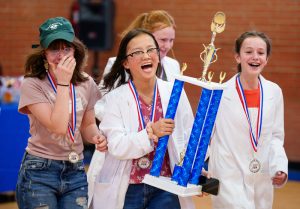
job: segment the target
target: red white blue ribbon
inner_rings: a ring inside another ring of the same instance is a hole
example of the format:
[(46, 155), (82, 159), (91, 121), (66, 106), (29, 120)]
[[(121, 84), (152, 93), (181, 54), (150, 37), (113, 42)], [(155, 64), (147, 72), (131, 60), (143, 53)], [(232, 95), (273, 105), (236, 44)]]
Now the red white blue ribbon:
[(257, 152), (259, 138), (260, 138), (262, 126), (263, 106), (263, 89), (260, 78), (259, 80), (260, 98), (260, 99), (258, 112), (256, 130), (256, 135), (254, 135), (249, 112), (246, 99), (242, 85), (240, 81), (240, 76), (239, 74), (236, 78), (236, 80), (237, 90), (240, 96), (240, 100), (242, 104), (243, 108), (249, 124), (250, 141), (255, 152)]
[[(70, 93), (72, 105), (72, 109), (71, 114), (72, 118), (71, 119), (71, 124), (69, 121), (68, 126), (68, 131), (70, 138), (72, 142), (75, 142), (75, 138), (76, 122), (76, 94), (74, 85), (71, 82), (70, 89)], [(56, 84), (54, 81), (54, 80), (49, 72), (47, 72), (47, 77), (50, 83), (55, 94), (57, 93), (57, 89)]]
[[(138, 116), (140, 127), (142, 127), (142, 129), (145, 129), (146, 126), (142, 112), (140, 104), (138, 97), (138, 92), (137, 92), (135, 87), (132, 81), (133, 80), (129, 80), (128, 84), (129, 84), (130, 89), (134, 97), (136, 104), (138, 115)], [(155, 108), (157, 100), (157, 93), (158, 89), (157, 84), (155, 81), (154, 92), (152, 102), (152, 108), (150, 118), (151, 122), (155, 121), (154, 120), (155, 112)]]

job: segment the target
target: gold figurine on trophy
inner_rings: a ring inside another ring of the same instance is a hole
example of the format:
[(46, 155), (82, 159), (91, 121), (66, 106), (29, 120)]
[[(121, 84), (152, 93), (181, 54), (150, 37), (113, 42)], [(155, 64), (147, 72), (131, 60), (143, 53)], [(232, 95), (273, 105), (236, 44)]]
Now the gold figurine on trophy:
[[(224, 31), (225, 27), (225, 14), (222, 12), (217, 12), (214, 16), (214, 17), (211, 24), (211, 28), (212, 36), (210, 44), (207, 46), (206, 47), (203, 43), (204, 49), (200, 54), (200, 57), (201, 59), (204, 63), (202, 75), (203, 76), (199, 79), (202, 81), (206, 81), (206, 76), (209, 65), (214, 62), (217, 61), (217, 56), (216, 51), (220, 49), (216, 49), (214, 45), (214, 41), (217, 33), (220, 33)], [(210, 73), (210, 77), (209, 80), (211, 81), (212, 78)]]

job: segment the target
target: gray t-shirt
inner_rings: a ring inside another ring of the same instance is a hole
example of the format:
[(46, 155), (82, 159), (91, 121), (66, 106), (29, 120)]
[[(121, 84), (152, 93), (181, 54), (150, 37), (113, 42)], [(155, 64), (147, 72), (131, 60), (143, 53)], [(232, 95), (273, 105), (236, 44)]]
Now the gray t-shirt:
[[(53, 108), (56, 99), (56, 95), (47, 78), (41, 80), (37, 78), (24, 78), (21, 88), (21, 94), (19, 104), (19, 112), (28, 115), (30, 123), (30, 135), (26, 149), (27, 152), (36, 156), (56, 160), (68, 160), (68, 155), (72, 150), (79, 154), (81, 160), (83, 157), (83, 145), (80, 130), (81, 123), (85, 112), (94, 108), (95, 102), (101, 98), (101, 94), (98, 89), (97, 86), (91, 77), (87, 75), (89, 77), (88, 81), (79, 84), (75, 86), (76, 96), (76, 119), (75, 144), (71, 141), (68, 134), (63, 136), (52, 133), (38, 121), (36, 117), (30, 113), (27, 107), (29, 105), (39, 103), (49, 103)], [(71, 99), (70, 102), (70, 117), (71, 119)]]

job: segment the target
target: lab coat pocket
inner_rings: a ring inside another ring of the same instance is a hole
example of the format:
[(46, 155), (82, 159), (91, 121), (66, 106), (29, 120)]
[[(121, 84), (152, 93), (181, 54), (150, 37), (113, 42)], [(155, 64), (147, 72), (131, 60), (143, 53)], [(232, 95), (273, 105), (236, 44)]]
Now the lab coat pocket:
[(119, 182), (115, 180), (118, 179), (118, 172), (120, 165), (120, 161), (113, 158), (109, 155), (108, 155), (102, 169), (99, 174), (94, 185), (93, 204), (93, 209), (115, 209), (116, 207), (116, 199), (117, 201)]
[(118, 173), (121, 162), (110, 155), (109, 154), (107, 155), (102, 168), (96, 180), (97, 183), (104, 184), (111, 184), (115, 181), (114, 180), (118, 175)]
[(113, 188), (112, 184), (110, 183), (104, 183), (96, 182), (95, 184), (93, 200), (93, 209), (114, 209), (116, 206), (117, 192), (117, 188)]

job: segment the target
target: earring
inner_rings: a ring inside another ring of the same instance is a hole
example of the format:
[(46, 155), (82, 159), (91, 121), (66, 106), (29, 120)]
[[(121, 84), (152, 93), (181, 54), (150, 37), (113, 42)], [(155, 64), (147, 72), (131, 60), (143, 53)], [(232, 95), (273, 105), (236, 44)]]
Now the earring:
[(49, 69), (49, 65), (47, 61), (48, 60), (44, 60), (44, 67), (47, 71)]

